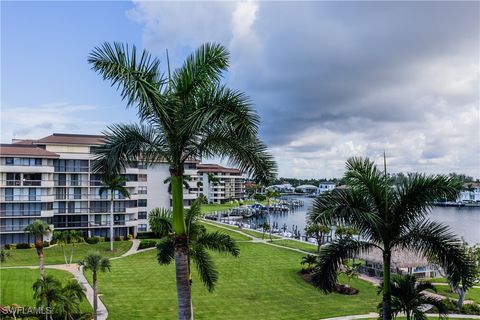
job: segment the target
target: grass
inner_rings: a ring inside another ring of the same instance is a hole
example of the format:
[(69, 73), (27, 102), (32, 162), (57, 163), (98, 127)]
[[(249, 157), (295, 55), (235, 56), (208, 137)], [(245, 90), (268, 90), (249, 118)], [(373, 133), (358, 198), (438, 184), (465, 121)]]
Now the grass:
[[(235, 230), (235, 229), (231, 228), (226, 229), (209, 224), (205, 223), (202, 223), (206, 228), (208, 232), (214, 232), (218, 231), (222, 233), (230, 236), (233, 240), (240, 241), (247, 241), (251, 240), (251, 238), (247, 236), (240, 234), (240, 233), (228, 230), (228, 229)], [(237, 230), (241, 230), (237, 227), (235, 227), (236, 229)]]
[[(242, 229), (242, 232), (261, 239), (269, 239), (270, 237), (269, 233), (267, 232), (264, 233), (264, 234), (261, 232), (248, 229)], [(282, 238), (278, 236), (273, 234), (272, 235), (272, 239), (277, 239)]]
[[(336, 294), (326, 295), (301, 279), (297, 273), (301, 268), (300, 261), (303, 254), (259, 243), (244, 242), (239, 244), (241, 257), (236, 258), (219, 254), (212, 254), (219, 273), (219, 280), (213, 293), (209, 293), (200, 281), (194, 267), (193, 271), (193, 302), (196, 319), (315, 319), (352, 314), (363, 314), (375, 311), (380, 298), (376, 293), (374, 286), (361, 280), (353, 279), (351, 285), (361, 290), (356, 296), (347, 296)], [(112, 261), (111, 272), (99, 274), (99, 290), (103, 294), (102, 299), (109, 311), (109, 320), (122, 319), (176, 319), (177, 304), (173, 263), (167, 266), (160, 266), (156, 261), (154, 251), (149, 251)], [(91, 281), (90, 273), (85, 275)]]
[[(465, 296), (465, 300), (471, 300), (477, 303), (480, 303), (480, 288), (470, 288), (467, 292)], [(442, 285), (434, 287), (437, 289), (437, 293), (441, 295), (453, 298), (458, 299), (458, 294), (456, 293), (452, 293), (450, 290), (450, 286), (446, 285)]]
[[(79, 244), (75, 246), (74, 254), (72, 262), (74, 263), (80, 260), (91, 251), (98, 251), (106, 257), (113, 257), (121, 255), (130, 249), (132, 245), (132, 241), (115, 241), (114, 246), (115, 252), (109, 252), (110, 242), (103, 242), (92, 245), (84, 243)], [(5, 263), (2, 263), (1, 266), (34, 266), (38, 265), (38, 256), (35, 249), (21, 249), (9, 250), (10, 256)], [(59, 246), (52, 246), (50, 247), (44, 248), (45, 261), (45, 265), (60, 264), (65, 264), (62, 248)], [(71, 247), (66, 247), (67, 253), (68, 253)]]
[(317, 253), (317, 247), (315, 244), (311, 244), (303, 242), (301, 242), (293, 240), (276, 240), (272, 243), (279, 245), (291, 248), (299, 249), (305, 251), (313, 253)]
[(432, 283), (448, 283), (448, 280), (446, 278), (440, 277), (442, 278), (429, 278), (424, 280)]
[[(33, 291), (32, 287), (34, 282), (39, 278), (39, 269), (24, 269), (0, 269), (0, 305), (6, 305), (17, 304), (23, 306), (28, 306), (35, 307), (35, 302), (33, 298)], [(68, 280), (74, 278), (69, 272), (60, 270), (48, 269), (45, 270), (46, 275), (52, 275), (64, 283)], [(86, 299), (80, 303), (81, 310), (85, 312), (92, 312), (92, 308)]]

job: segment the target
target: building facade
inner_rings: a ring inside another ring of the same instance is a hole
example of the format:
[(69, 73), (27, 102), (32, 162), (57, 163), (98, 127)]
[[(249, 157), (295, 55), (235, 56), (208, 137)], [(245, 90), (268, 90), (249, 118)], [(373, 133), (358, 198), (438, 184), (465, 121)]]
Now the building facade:
[(195, 183), (198, 187), (198, 194), (203, 194), (209, 203), (215, 203), (213, 204), (223, 203), (234, 200), (243, 200), (245, 197), (245, 180), (242, 174), (239, 170), (225, 167), (214, 164), (197, 164), (197, 171), (198, 179)]
[[(25, 227), (34, 220), (44, 220), (56, 230), (79, 230), (86, 236), (109, 236), (110, 216), (110, 203), (109, 194), (99, 192), (101, 186), (100, 175), (91, 170), (94, 157), (94, 151), (104, 143), (103, 136), (95, 135), (54, 134), (37, 140), (15, 140), (10, 144), (0, 144), (0, 244), (34, 242), (33, 237), (24, 231)], [(167, 163), (161, 162), (146, 167), (141, 162), (133, 162), (121, 173), (131, 197), (125, 198), (117, 192), (114, 197), (114, 236), (123, 236), (149, 230), (148, 213), (155, 208), (170, 208), (172, 203), (169, 185), (169, 167)], [(190, 206), (200, 193), (204, 193), (214, 203), (220, 203), (232, 199), (243, 199), (245, 194), (244, 181), (240, 171), (215, 165), (202, 165), (197, 159), (188, 159), (185, 164), (184, 172), (188, 186), (184, 186), (183, 198), (185, 207)], [(208, 174), (216, 178), (218, 182), (209, 183)]]

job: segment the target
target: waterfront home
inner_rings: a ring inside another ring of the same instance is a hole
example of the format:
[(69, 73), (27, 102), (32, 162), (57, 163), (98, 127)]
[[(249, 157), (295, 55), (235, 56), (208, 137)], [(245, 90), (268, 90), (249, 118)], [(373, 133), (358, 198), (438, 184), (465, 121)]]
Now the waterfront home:
[(317, 187), (313, 185), (302, 185), (295, 187), (295, 191), (303, 193), (315, 193), (317, 191)]
[(316, 194), (319, 195), (325, 192), (330, 191), (334, 189), (335, 189), (336, 185), (334, 182), (324, 181), (319, 184), (319, 186), (316, 191)]
[(290, 184), (288, 183), (284, 183), (286, 184), (279, 184), (270, 186), (265, 189), (270, 190), (272, 190), (276, 192), (287, 193), (291, 193), (295, 192), (295, 188)]
[(472, 183), (465, 183), (463, 186), (463, 190), (461, 191), (457, 200), (457, 202), (480, 202), (480, 183), (476, 183), (470, 182)]

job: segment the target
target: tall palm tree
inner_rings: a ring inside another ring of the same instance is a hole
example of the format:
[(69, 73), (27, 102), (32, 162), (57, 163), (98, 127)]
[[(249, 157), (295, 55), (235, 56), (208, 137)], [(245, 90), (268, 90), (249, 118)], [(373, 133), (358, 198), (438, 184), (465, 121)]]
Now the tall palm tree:
[[(417, 282), (415, 276), (411, 275), (393, 275), (391, 283), (392, 307), (392, 313), (396, 315), (399, 313), (404, 313), (407, 320), (426, 320), (424, 305), (431, 305), (436, 307), (440, 316), (447, 316), (447, 309), (440, 298), (436, 298), (423, 291), (430, 290), (436, 292), (436, 288), (431, 283), (424, 281)], [(382, 314), (382, 305), (380, 305), (380, 311)]]
[(40, 275), (43, 279), (44, 275), (45, 277), (44, 266), (43, 239), (43, 237), (48, 235), (52, 231), (49, 224), (42, 220), (35, 220), (26, 227), (24, 231), (31, 233), (35, 238), (35, 246), (39, 259), (39, 263)]
[(360, 252), (366, 252), (370, 249), (377, 248), (381, 250), (383, 255), (383, 318), (390, 320), (392, 315), (390, 282), (392, 250), (407, 249), (415, 251), (440, 265), (447, 273), (452, 284), (462, 283), (465, 288), (472, 285), (474, 271), (472, 262), (462, 249), (460, 239), (451, 233), (448, 227), (437, 222), (431, 221), (426, 218), (434, 200), (441, 198), (456, 198), (460, 188), (458, 181), (446, 176), (428, 176), (420, 174), (414, 174), (400, 184), (390, 186), (386, 171), (382, 173), (369, 158), (350, 158), (346, 163), (345, 179), (350, 188), (339, 189), (323, 194), (316, 199), (309, 215), (311, 221), (328, 225), (342, 225), (352, 227), (359, 231), (362, 240), (351, 237), (338, 238), (322, 248), (318, 264), (313, 279), (323, 290), (328, 292), (333, 290), (342, 260)]
[(103, 272), (110, 271), (111, 265), (110, 260), (102, 256), (98, 253), (94, 252), (89, 254), (85, 257), (83, 261), (79, 262), (79, 267), (81, 267), (85, 270), (88, 270), (92, 272), (92, 282), (94, 305), (93, 303), (94, 313), (94, 320), (97, 320), (98, 299), (97, 294), (97, 272)]
[(188, 245), (183, 208), (183, 197), (184, 163), (191, 158), (211, 157), (230, 158), (230, 164), (251, 175), (257, 180), (266, 182), (273, 178), (277, 166), (264, 144), (259, 141), (257, 137), (259, 118), (252, 108), (249, 100), (244, 93), (229, 88), (221, 83), (222, 74), (227, 70), (229, 63), (229, 53), (223, 45), (208, 43), (201, 46), (187, 58), (182, 66), (171, 73), (169, 65), (166, 79), (161, 72), (159, 66), (160, 62), (145, 51), (138, 55), (136, 49), (118, 43), (112, 44), (106, 43), (92, 51), (89, 57), (92, 68), (119, 89), (128, 106), (137, 105), (141, 124), (119, 124), (110, 126), (104, 133), (106, 137), (106, 143), (98, 152), (94, 170), (104, 172), (119, 172), (131, 161), (135, 161), (141, 158), (147, 166), (160, 162), (168, 162), (172, 187), (172, 223), (174, 238), (178, 308), (178, 319), (192, 319), (191, 290), (188, 275)]
[(107, 174), (101, 178), (101, 183), (102, 185), (99, 190), (100, 195), (104, 194), (105, 192), (109, 192), (110, 196), (110, 251), (113, 251), (114, 231), (113, 232), (114, 226), (114, 216), (113, 212), (114, 204), (115, 192), (117, 192), (123, 196), (130, 198), (130, 194), (128, 190), (125, 186), (125, 181), (123, 177), (119, 175), (112, 176)]
[[(207, 250), (213, 250), (222, 253), (228, 253), (236, 257), (239, 255), (239, 250), (235, 242), (230, 236), (217, 232), (209, 233), (204, 226), (198, 223), (198, 220), (201, 216), (200, 201), (196, 200), (189, 209), (185, 210), (185, 221), (189, 252), (189, 278), (191, 282), (190, 263), (191, 259), (194, 263), (202, 281), (209, 291), (213, 291), (216, 282), (218, 278), (218, 272)], [(156, 208), (152, 210), (149, 216), (149, 223), (153, 232), (159, 235), (161, 239), (157, 246), (157, 259), (160, 264), (170, 264), (174, 258), (174, 240), (172, 236), (173, 227), (172, 214), (170, 210)]]

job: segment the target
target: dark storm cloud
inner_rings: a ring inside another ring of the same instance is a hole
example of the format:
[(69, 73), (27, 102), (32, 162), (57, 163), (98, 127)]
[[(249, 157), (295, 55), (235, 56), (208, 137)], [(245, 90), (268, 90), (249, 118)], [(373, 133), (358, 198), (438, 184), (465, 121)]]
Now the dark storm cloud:
[[(394, 169), (408, 171), (423, 170), (437, 172), (455, 168), (479, 175), (479, 120), (478, 105), (479, 15), (480, 3), (476, 2), (374, 2), (208, 2), (200, 5), (138, 2), (132, 16), (145, 26), (144, 41), (152, 49), (176, 46), (193, 48), (206, 41), (220, 41), (230, 47), (232, 64), (226, 79), (230, 86), (245, 91), (252, 99), (262, 118), (261, 136), (273, 150), (280, 164), (280, 174), (303, 176), (342, 174), (344, 160), (351, 155), (380, 156), (385, 148), (391, 156)], [(176, 19), (174, 13), (191, 8), (192, 16), (188, 21)], [(174, 30), (173, 36), (161, 30)]]
[[(473, 50), (466, 59), (474, 60), (478, 36), (478, 3), (439, 3), (423, 2), (394, 3), (386, 2), (364, 3), (282, 3), (261, 3), (254, 28), (265, 50), (263, 60), (265, 73), (259, 75), (258, 70), (250, 70), (247, 63), (243, 64), (242, 77), (237, 80), (253, 97), (265, 122), (263, 133), (268, 142), (280, 145), (287, 142), (300, 132), (323, 126), (339, 131), (363, 129), (351, 125), (352, 118), (391, 122), (422, 121), (426, 110), (419, 110), (414, 96), (395, 96), (395, 90), (401, 91), (410, 84), (415, 82), (418, 75), (415, 68), (428, 60), (455, 54), (467, 50)], [(392, 94), (370, 99), (369, 96), (381, 93), (386, 89), (392, 90)]]

